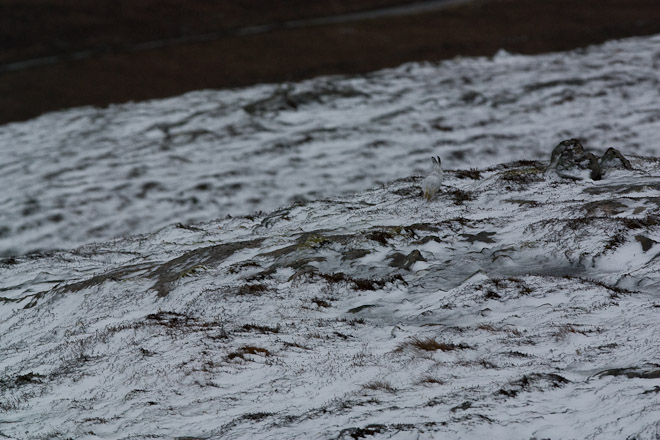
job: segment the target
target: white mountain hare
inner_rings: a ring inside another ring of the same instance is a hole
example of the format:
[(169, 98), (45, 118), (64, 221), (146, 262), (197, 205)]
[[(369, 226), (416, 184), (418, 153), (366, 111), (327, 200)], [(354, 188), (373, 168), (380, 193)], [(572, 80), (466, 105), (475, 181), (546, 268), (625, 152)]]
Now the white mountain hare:
[(443, 179), (443, 173), (441, 165), (441, 161), (440, 157), (432, 157), (433, 165), (431, 172), (423, 181), (422, 186), (424, 197), (427, 201), (431, 201), (440, 188), (441, 183)]

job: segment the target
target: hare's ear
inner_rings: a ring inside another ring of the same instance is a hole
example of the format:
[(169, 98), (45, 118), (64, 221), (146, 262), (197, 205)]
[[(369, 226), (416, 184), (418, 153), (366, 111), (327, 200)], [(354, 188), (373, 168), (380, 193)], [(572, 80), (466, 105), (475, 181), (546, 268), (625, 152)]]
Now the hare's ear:
[(432, 160), (434, 164), (437, 164), (438, 163), (436, 157), (432, 157)]
[(438, 156), (436, 160), (436, 163), (439, 165), (441, 165), (441, 158)]

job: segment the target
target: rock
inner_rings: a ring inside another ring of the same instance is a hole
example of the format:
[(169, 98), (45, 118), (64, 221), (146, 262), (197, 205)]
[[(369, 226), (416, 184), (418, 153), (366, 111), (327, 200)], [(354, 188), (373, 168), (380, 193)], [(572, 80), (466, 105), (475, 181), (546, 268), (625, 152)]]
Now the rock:
[(580, 141), (576, 139), (569, 139), (561, 142), (553, 149), (549, 168), (554, 169), (560, 177), (582, 180), (586, 171), (590, 171), (589, 176), (592, 180), (600, 180), (602, 176), (598, 158), (593, 154), (585, 151)]
[(617, 149), (610, 147), (603, 155), (599, 160), (599, 164), (602, 172), (606, 173), (605, 172), (612, 169), (619, 169), (632, 170), (632, 167), (630, 163)]
[(635, 236), (636, 241), (639, 242), (642, 247), (642, 251), (646, 252), (650, 249), (656, 244), (658, 244), (658, 242), (640, 234)]
[(371, 253), (371, 251), (367, 249), (351, 249), (343, 254), (342, 259), (342, 261), (349, 260), (355, 260), (363, 257)]
[(395, 253), (390, 257), (392, 260), (389, 265), (391, 267), (395, 267), (403, 269), (408, 270), (418, 261), (427, 261), (422, 255), (419, 250), (414, 250), (407, 255), (407, 256), (399, 252)]
[(474, 242), (491, 243), (497, 242), (490, 237), (494, 236), (496, 233), (494, 232), (482, 231), (477, 234), (459, 234), (466, 239), (463, 241), (467, 241), (473, 244)]

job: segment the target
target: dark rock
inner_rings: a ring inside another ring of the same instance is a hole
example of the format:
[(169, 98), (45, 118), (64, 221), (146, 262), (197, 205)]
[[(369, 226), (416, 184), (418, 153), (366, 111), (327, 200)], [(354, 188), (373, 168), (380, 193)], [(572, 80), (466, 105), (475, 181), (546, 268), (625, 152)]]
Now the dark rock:
[(645, 252), (652, 248), (655, 244), (659, 243), (647, 237), (642, 235), (638, 235), (634, 237), (641, 245), (642, 246), (642, 250)]
[(421, 254), (419, 250), (414, 250), (406, 256), (401, 253), (395, 253), (390, 256), (392, 260), (389, 265), (391, 267), (395, 267), (407, 270), (410, 270), (413, 264), (419, 261), (427, 261)]
[(651, 364), (640, 367), (618, 368), (604, 370), (596, 374), (598, 377), (609, 376), (624, 376), (628, 378), (655, 379), (660, 379), (660, 370), (657, 364)]
[(353, 260), (361, 258), (369, 254), (371, 251), (367, 249), (351, 249), (343, 254), (342, 259), (343, 260)]
[(600, 168), (604, 172), (611, 169), (619, 169), (632, 170), (632, 167), (629, 161), (616, 149), (610, 147), (602, 156), (599, 161)]
[(602, 176), (598, 158), (593, 154), (585, 151), (580, 141), (576, 139), (569, 139), (561, 142), (554, 148), (551, 154), (550, 168), (554, 169), (559, 176), (578, 180), (582, 180), (581, 171), (590, 171), (589, 177), (593, 180), (600, 180)]
[(465, 237), (465, 241), (472, 243), (476, 242), (474, 241), (485, 243), (495, 243), (496, 241), (490, 238), (496, 234), (495, 232), (482, 231), (475, 235), (471, 234), (461, 234), (461, 236)]
[(443, 243), (442, 239), (439, 237), (435, 235), (428, 235), (417, 241), (413, 242), (413, 244), (418, 245), (424, 245), (432, 241), (439, 243)]
[(388, 241), (393, 237), (393, 233), (386, 231), (382, 231), (378, 230), (380, 231), (374, 231), (365, 236), (367, 237), (366, 238), (380, 243), (383, 245), (387, 245)]
[(32, 383), (43, 383), (42, 380), (44, 377), (43, 375), (30, 372), (29, 373), (22, 375), (17, 376), (15, 380), (16, 386), (20, 386)]
[(358, 313), (363, 310), (375, 307), (379, 307), (377, 305), (373, 304), (366, 304), (353, 308), (350, 309), (346, 312), (349, 313), (354, 314)]
[(0, 238), (3, 238), (9, 236), (11, 233), (11, 228), (7, 226), (0, 226)]

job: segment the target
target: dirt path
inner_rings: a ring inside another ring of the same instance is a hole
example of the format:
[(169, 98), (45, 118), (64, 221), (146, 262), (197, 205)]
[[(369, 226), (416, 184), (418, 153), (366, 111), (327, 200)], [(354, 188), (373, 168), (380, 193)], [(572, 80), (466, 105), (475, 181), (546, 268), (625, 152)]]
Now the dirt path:
[[(121, 10), (109, 9), (110, 0), (82, 3), (76, 11), (53, 7), (58, 0), (37, 0), (51, 7), (51, 14), (31, 15), (29, 20), (16, 20), (21, 7), (17, 0), (0, 0), (1, 25), (0, 66), (0, 123), (30, 118), (47, 111), (82, 105), (97, 105), (170, 96), (197, 89), (241, 86), (262, 82), (281, 82), (325, 74), (366, 72), (415, 60), (439, 60), (461, 55), (491, 55), (501, 48), (520, 53), (536, 53), (574, 48), (622, 37), (660, 33), (660, 3), (654, 0), (479, 0), (440, 7), (440, 2), (409, 2), (393, 0), (374, 0), (318, 2), (287, 0), (276, 8), (261, 0), (246, 1), (243, 9), (198, 0), (187, 2), (185, 11), (176, 11), (170, 1), (162, 1), (149, 9), (140, 1), (142, 10), (126, 2), (116, 2)], [(405, 4), (400, 10), (388, 7)], [(66, 4), (72, 7), (78, 0), (72, 0)]]

